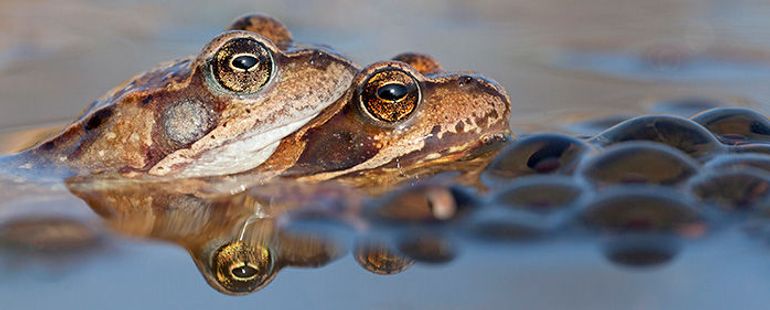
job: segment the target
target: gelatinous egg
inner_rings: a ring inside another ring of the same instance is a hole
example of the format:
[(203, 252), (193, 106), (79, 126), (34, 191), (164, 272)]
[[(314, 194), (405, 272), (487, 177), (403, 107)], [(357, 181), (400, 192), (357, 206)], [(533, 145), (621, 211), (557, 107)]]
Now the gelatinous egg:
[(690, 188), (692, 192), (701, 202), (718, 207), (724, 210), (738, 211), (743, 210), (751, 210), (762, 207), (770, 202), (770, 176), (766, 172), (748, 169), (707, 172), (696, 178), (694, 178), (690, 184)]
[(694, 122), (680, 117), (651, 115), (653, 116), (641, 116), (621, 123), (595, 136), (590, 142), (604, 147), (615, 144), (628, 141), (650, 141), (665, 144), (681, 151), (695, 158), (713, 156), (722, 151), (723, 147), (717, 138), (705, 128)]
[(634, 141), (614, 145), (608, 148), (601, 154), (585, 162), (579, 169), (579, 174), (591, 183), (599, 187), (604, 187), (612, 185), (640, 183), (672, 186), (680, 184), (697, 173), (699, 164), (687, 155), (678, 150), (663, 144), (641, 141)]
[(680, 192), (668, 188), (656, 186), (626, 186), (601, 193), (587, 205), (580, 215), (582, 221), (586, 227), (592, 230), (613, 234), (630, 233), (672, 233), (683, 236), (692, 237), (702, 236), (706, 229), (706, 222), (700, 211), (694, 206), (693, 201)]
[(700, 124), (717, 136), (722, 143), (733, 145), (755, 143), (770, 143), (770, 121), (763, 115), (755, 111), (744, 108), (716, 108), (701, 113), (692, 117), (692, 120)]
[(497, 157), (488, 167), (482, 177), (488, 185), (494, 187), (499, 186), (512, 179), (523, 176), (538, 174), (572, 174), (577, 165), (584, 157), (593, 152), (593, 148), (582, 141), (573, 137), (559, 134), (538, 134), (523, 138), (514, 142), (499, 153)]

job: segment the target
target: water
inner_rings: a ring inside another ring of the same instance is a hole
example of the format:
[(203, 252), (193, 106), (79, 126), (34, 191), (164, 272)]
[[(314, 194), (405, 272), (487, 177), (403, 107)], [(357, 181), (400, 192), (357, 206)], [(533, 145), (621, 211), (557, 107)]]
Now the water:
[[(623, 161), (644, 162), (644, 156), (612, 157), (592, 146), (615, 144), (629, 135), (605, 134), (576, 156), (549, 161), (566, 150), (572, 138), (563, 137), (544, 152), (526, 148), (542, 158), (519, 173), (560, 172), (587, 175), (587, 180), (577, 183), (586, 196), (565, 208), (572, 213), (535, 213), (490, 208), (490, 213), (454, 210), (451, 198), (461, 194), (442, 186), (429, 192), (427, 206), (418, 194), (411, 212), (394, 212), (401, 220), (382, 220), (374, 210), (409, 194), (401, 192), (373, 200), (333, 188), (305, 195), (317, 205), (275, 224), (265, 219), (284, 198), (302, 205), (304, 196), (272, 195), (268, 189), (233, 196), (220, 192), (201, 198), (179, 186), (132, 189), (124, 185), (103, 189), (108, 195), (58, 186), (4, 190), (0, 226), (1, 308), (232, 308), (253, 307), (276, 308), (365, 308), (688, 309), (765, 309), (770, 281), (769, 253), (760, 215), (716, 207), (699, 213), (696, 221), (672, 228), (663, 224), (680, 222), (652, 217), (634, 221), (629, 234), (606, 234), (583, 227), (579, 210), (594, 200), (609, 199), (586, 189), (597, 183), (650, 183), (658, 170), (629, 171)], [(409, 50), (433, 54), (449, 70), (475, 69), (501, 82), (513, 97), (512, 127), (524, 137), (541, 131), (556, 131), (582, 137), (593, 136), (621, 120), (651, 112), (689, 116), (712, 104), (654, 105), (688, 98), (702, 98), (721, 106), (748, 106), (763, 114), (770, 111), (766, 83), (770, 38), (766, 32), (768, 5), (761, 1), (584, 1), (572, 5), (558, 1), (484, 1), (471, 4), (460, 1), (395, 2), (338, 1), (316, 4), (299, 1), (234, 1), (214, 7), (198, 1), (135, 2), (73, 1), (67, 3), (7, 1), (3, 3), (0, 43), (0, 93), (4, 94), (0, 123), (5, 130), (0, 145), (7, 152), (24, 148), (78, 113), (90, 101), (129, 76), (163, 60), (195, 52), (234, 17), (258, 9), (285, 22), (299, 40), (329, 44), (365, 65)], [(229, 240), (272, 245), (286, 264), (261, 291), (235, 298), (208, 284), (204, 277), (210, 270), (196, 267), (193, 258), (212, 253)], [(768, 148), (742, 143), (731, 126), (716, 123), (708, 128), (719, 135), (701, 144), (715, 148), (689, 148), (692, 138), (661, 141), (678, 149), (646, 150), (674, 155), (666, 163), (678, 168), (696, 165), (698, 174), (715, 153), (763, 152)], [(363, 240), (382, 242), (394, 251), (408, 253), (415, 262), (396, 274), (381, 275), (365, 270), (355, 259), (355, 246)], [(691, 170), (664, 185), (677, 186), (669, 196), (685, 210), (704, 207), (690, 201)], [(585, 156), (598, 154), (594, 166), (609, 165), (611, 174), (596, 180), (584, 172)], [(737, 196), (762, 207), (766, 180), (762, 174), (750, 194)], [(501, 228), (485, 236), (472, 227), (499, 218)], [(115, 201), (153, 196), (155, 209), (138, 202), (133, 209)], [(672, 133), (698, 137), (699, 131), (686, 124)], [(648, 251), (625, 257), (623, 244)], [(623, 116), (610, 121), (570, 125), (615, 115)], [(550, 205), (544, 198), (531, 197), (537, 207)], [(750, 137), (752, 141), (761, 141), (762, 132)], [(681, 160), (685, 152), (698, 158)], [(706, 166), (719, 167), (717, 158)], [(692, 180), (709, 182), (707, 175)]]

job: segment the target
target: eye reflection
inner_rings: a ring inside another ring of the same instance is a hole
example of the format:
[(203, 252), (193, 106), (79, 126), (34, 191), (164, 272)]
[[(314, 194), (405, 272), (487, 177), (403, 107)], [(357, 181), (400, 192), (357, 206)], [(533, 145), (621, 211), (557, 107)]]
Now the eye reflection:
[(377, 91), (377, 96), (381, 99), (396, 102), (402, 99), (407, 95), (408, 91), (407, 87), (401, 84), (390, 84), (380, 87)]
[(252, 292), (263, 286), (268, 281), (272, 278), (271, 276), (274, 272), (274, 260), (273, 255), (268, 247), (259, 245), (251, 245), (238, 240), (224, 245), (215, 253), (212, 262), (216, 280), (228, 291), (234, 293), (247, 293)]
[(375, 274), (382, 275), (392, 275), (400, 273), (406, 270), (414, 264), (414, 260), (404, 256), (386, 245), (374, 242), (364, 242), (356, 246), (355, 253), (355, 261), (366, 270)]
[(233, 57), (230, 64), (236, 71), (240, 70), (241, 71), (249, 71), (257, 66), (259, 60), (254, 56), (250, 54), (246, 54), (242, 55), (237, 55)]
[(251, 266), (247, 263), (239, 267), (237, 267), (231, 270), (231, 273), (234, 277), (246, 280), (250, 279), (258, 275), (258, 270), (255, 268)]

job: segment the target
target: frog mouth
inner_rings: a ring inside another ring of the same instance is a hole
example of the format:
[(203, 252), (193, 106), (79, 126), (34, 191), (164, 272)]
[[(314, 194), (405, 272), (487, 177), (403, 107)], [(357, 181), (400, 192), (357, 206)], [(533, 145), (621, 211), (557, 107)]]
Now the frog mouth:
[(158, 176), (172, 176), (182, 178), (208, 176), (218, 176), (235, 174), (252, 169), (267, 161), (277, 149), (282, 139), (298, 130), (317, 116), (321, 112), (310, 115), (296, 121), (277, 126), (267, 130), (239, 137), (237, 141), (206, 151), (195, 158), (184, 163), (171, 166), (159, 164), (150, 169), (150, 174)]

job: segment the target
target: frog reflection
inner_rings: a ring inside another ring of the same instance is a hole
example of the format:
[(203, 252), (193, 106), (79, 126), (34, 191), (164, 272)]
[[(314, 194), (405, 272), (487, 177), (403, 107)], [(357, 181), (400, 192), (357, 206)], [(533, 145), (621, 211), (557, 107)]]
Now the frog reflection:
[[(206, 281), (214, 289), (227, 295), (245, 295), (259, 290), (270, 284), (284, 267), (322, 267), (345, 254), (351, 240), (357, 240), (351, 254), (363, 269), (378, 275), (390, 275), (403, 272), (417, 262), (436, 264), (450, 261), (455, 255), (446, 251), (445, 240), (426, 237), (422, 234), (394, 234), (395, 240), (381, 239), (383, 231), (408, 227), (415, 223), (433, 223), (438, 226), (454, 222), (446, 216), (464, 216), (466, 196), (453, 187), (440, 192), (438, 186), (406, 186), (411, 203), (407, 209), (397, 207), (402, 191), (393, 196), (374, 199), (365, 196), (367, 191), (332, 182), (313, 184), (293, 181), (277, 182), (230, 193), (233, 188), (208, 180), (192, 179), (153, 183), (134, 181), (93, 183), (72, 181), (68, 184), (71, 192), (86, 202), (105, 222), (106, 226), (120, 234), (137, 238), (170, 242), (186, 249)], [(343, 239), (327, 230), (302, 230), (308, 220), (346, 227)], [(420, 194), (427, 195), (425, 199), (418, 199)], [(372, 208), (381, 210), (372, 214)], [(446, 209), (456, 207), (457, 211)]]
[(321, 267), (344, 254), (342, 245), (323, 237), (285, 232), (279, 226), (276, 221), (283, 213), (305, 204), (308, 198), (300, 195), (285, 199), (278, 199), (284, 189), (277, 187), (254, 189), (233, 195), (226, 193), (207, 193), (194, 185), (130, 183), (114, 187), (95, 188), (91, 185), (72, 184), (71, 191), (87, 202), (89, 206), (103, 218), (109, 227), (121, 234), (146, 239), (170, 242), (186, 249), (208, 284), (219, 292), (230, 295), (243, 295), (257, 291), (269, 284), (284, 267)]

